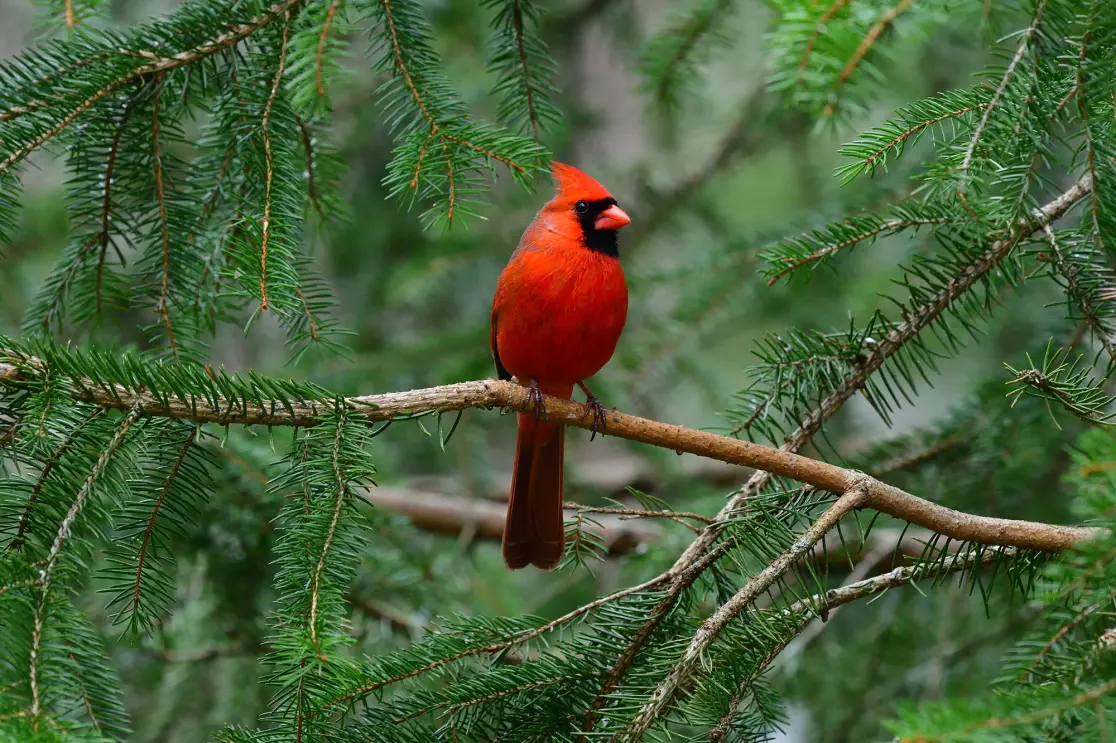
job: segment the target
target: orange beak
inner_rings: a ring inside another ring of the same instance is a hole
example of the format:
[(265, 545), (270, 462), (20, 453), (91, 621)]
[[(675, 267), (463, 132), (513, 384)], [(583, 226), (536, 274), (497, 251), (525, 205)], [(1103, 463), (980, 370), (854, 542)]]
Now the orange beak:
[(617, 205), (612, 205), (599, 214), (594, 224), (595, 229), (602, 230), (617, 230), (631, 223), (630, 217), (621, 209)]

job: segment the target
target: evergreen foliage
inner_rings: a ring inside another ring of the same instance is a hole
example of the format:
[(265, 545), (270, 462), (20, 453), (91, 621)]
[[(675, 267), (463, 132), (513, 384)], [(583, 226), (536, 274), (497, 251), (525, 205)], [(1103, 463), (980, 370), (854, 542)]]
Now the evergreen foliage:
[[(817, 536), (821, 553), (849, 556), (849, 570), (809, 552), (807, 534), (839, 501), (837, 496), (758, 472), (733, 492), (699, 501), (698, 519), (642, 495), (630, 511), (674, 519), (661, 542), (632, 557), (619, 587), (557, 617), (445, 611), (416, 623), (383, 615), (406, 633), (365, 652), (357, 593), (414, 596), (437, 582), (437, 602), (462, 592), (457, 553), (433, 549), (365, 496), (388, 457), (383, 440), (415, 432), (369, 421), (369, 408), (330, 384), (210, 368), (213, 339), (229, 325), (256, 334), (270, 317), (282, 328), (288, 361), (346, 350), (334, 292), (314, 261), (313, 241), (348, 228), (333, 100), (365, 52), (379, 79), (374, 106), (393, 147), (382, 185), (398, 205), (420, 204), (423, 224), (449, 227), (478, 214), (499, 174), (527, 187), (550, 159), (545, 142), (566, 118), (544, 5), (525, 0), (485, 0), (489, 122), (451, 74), (427, 5), (413, 0), (196, 0), (126, 30), (99, 21), (103, 3), (43, 3), (44, 39), (0, 67), (0, 248), (14, 241), (25, 196), (20, 182), (41, 151), (65, 164), (69, 241), (25, 312), (20, 339), (0, 337), (0, 738), (15, 740), (129, 740), (132, 734), (116, 651), (123, 647), (170, 655), (174, 623), (238, 616), (237, 649), (250, 657), (267, 710), (255, 722), (209, 731), (221, 741), (379, 741), (768, 740), (789, 720), (778, 666), (837, 608), (869, 619), (880, 605), (902, 616), (911, 635), (929, 633), (935, 621), (900, 591), (969, 593), (973, 617), (1018, 638), (989, 694), (905, 705), (887, 726), (901, 740), (1104, 740), (1116, 723), (1113, 534), (1058, 555), (925, 533), (913, 555), (900, 549), (911, 525), (858, 510)], [(852, 188), (875, 176), (871, 200), (849, 199), (848, 214), (764, 246), (736, 237), (691, 275), (701, 301), (680, 302), (667, 322), (714, 327), (732, 317), (746, 251), (775, 291), (806, 292), (869, 251), (880, 262), (901, 235), (912, 242), (875, 310), (823, 329), (796, 328), (763, 334), (724, 421), (726, 433), (854, 467), (954, 509), (1116, 528), (1110, 378), (1116, 354), (1111, 268), (1116, 237), (1116, 6), (1107, 0), (1001, 2), (987, 18), (979, 0), (777, 0), (767, 44), (771, 95), (822, 126), (842, 126), (866, 113), (898, 48), (959, 20), (1007, 27), (981, 84), (908, 103), (842, 148), (838, 177)], [(932, 384), (943, 366), (964, 355), (1016, 296), (1065, 308), (1026, 361), (1005, 358), (1006, 372), (931, 425), (854, 452), (837, 440), (846, 403), (858, 397), (888, 426)], [(638, 53), (653, 102), (674, 107), (721, 46), (737, 2), (699, 0), (677, 14)], [(563, 569), (581, 581), (608, 546), (591, 532), (593, 509), (577, 509)], [(445, 451), (471, 444), (432, 407), (408, 416)], [(182, 598), (206, 569), (214, 576), (208, 616), (187, 615)], [(1059, 480), (1070, 441), (1069, 502), (1023, 500)], [(857, 561), (888, 528), (900, 533), (868, 576)], [(453, 344), (437, 334), (429, 346), (397, 351), (405, 362)], [(867, 636), (851, 639), (841, 662), (864, 662)], [(123, 327), (145, 329), (119, 349)], [(251, 577), (266, 590), (242, 590)]]

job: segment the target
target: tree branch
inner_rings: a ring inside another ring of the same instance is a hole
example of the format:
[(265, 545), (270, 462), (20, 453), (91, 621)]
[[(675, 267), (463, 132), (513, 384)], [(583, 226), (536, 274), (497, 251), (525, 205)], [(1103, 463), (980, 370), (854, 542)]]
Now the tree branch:
[[(490, 541), (499, 541), (502, 537), (507, 505), (479, 498), (471, 499), (400, 488), (377, 487), (357, 492), (357, 496), (372, 505), (405, 515), (415, 527), (438, 533), (456, 535), (468, 528), (473, 529), (474, 538)], [(597, 524), (587, 524), (586, 528), (602, 540), (610, 555), (617, 555), (629, 552), (638, 544), (657, 540), (660, 536), (657, 531), (629, 521), (623, 521), (616, 515), (596, 519)], [(573, 510), (569, 503), (566, 510)]]
[[(754, 468), (764, 473), (789, 479), (842, 495), (866, 475), (784, 450), (608, 410), (605, 432), (620, 438)], [(869, 507), (957, 539), (1059, 552), (1096, 535), (1098, 530), (975, 516), (935, 504), (867, 477), (866, 496), (860, 507)], [(312, 426), (337, 403), (320, 400), (261, 401), (160, 397), (148, 392), (136, 392), (119, 385), (108, 389), (88, 381), (72, 380), (74, 397), (110, 408), (140, 410), (143, 416), (167, 417), (223, 424), (250, 424)], [(485, 380), (393, 393), (345, 398), (341, 403), (347, 412), (374, 422), (470, 408), (509, 408), (517, 412), (533, 412), (526, 388), (508, 381)], [(13, 384), (47, 370), (44, 362), (0, 349), (0, 378), (0, 385)], [(593, 423), (581, 403), (545, 395), (546, 420), (589, 430)], [(743, 503), (733, 498), (715, 519), (722, 521)], [(715, 539), (717, 529), (704, 529), (698, 541)]]

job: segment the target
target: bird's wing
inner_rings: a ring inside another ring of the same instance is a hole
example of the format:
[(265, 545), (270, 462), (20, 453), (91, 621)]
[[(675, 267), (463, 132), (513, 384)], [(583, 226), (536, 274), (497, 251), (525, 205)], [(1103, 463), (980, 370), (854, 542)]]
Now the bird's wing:
[(498, 350), (497, 339), (497, 314), (494, 310), (491, 317), (490, 345), (491, 353), (497, 372), (498, 378), (502, 380), (510, 380), (511, 376), (501, 362)]

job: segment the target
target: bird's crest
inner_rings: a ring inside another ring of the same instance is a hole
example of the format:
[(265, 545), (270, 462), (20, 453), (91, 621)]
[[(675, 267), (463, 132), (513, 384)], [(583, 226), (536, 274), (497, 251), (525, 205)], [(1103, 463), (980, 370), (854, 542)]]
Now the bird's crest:
[(611, 194), (595, 179), (575, 167), (552, 160), (551, 165), (551, 171), (557, 185), (557, 192), (559, 197), (577, 199), (590, 201), (611, 198)]

